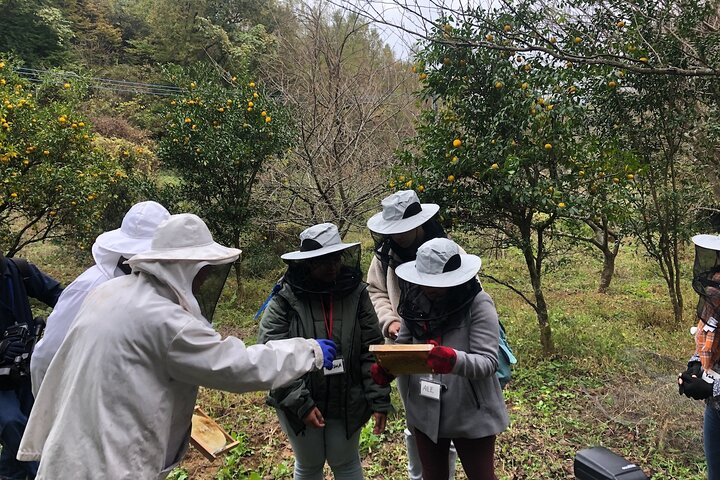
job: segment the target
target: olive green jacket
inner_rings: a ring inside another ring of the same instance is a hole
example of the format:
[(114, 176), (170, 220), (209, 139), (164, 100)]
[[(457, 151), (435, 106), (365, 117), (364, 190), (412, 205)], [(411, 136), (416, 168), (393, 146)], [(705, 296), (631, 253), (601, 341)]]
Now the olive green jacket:
[[(375, 361), (374, 356), (367, 350), (370, 345), (384, 343), (376, 314), (367, 291), (367, 284), (361, 282), (353, 291), (342, 297), (336, 296), (333, 300), (333, 310), (336, 321), (333, 331), (333, 338), (343, 359), (345, 372), (342, 376), (341, 409), (344, 414), (345, 425), (348, 438), (368, 421), (373, 412), (389, 412), (392, 408), (390, 400), (390, 388), (374, 384), (370, 374), (370, 367)], [(268, 341), (298, 337), (319, 339), (327, 337), (325, 321), (319, 295), (296, 296), (290, 285), (286, 284), (273, 298), (261, 319), (258, 341), (264, 344)], [(283, 410), (297, 434), (306, 427), (302, 420), (316, 406), (325, 414), (327, 394), (327, 382), (323, 371), (315, 371), (283, 387), (271, 390), (267, 401), (269, 405)]]

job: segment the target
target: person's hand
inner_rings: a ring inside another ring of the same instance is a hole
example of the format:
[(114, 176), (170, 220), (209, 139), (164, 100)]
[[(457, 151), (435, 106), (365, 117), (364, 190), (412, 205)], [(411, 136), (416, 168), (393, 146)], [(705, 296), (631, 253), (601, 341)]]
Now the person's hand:
[(688, 372), (683, 372), (680, 377), (679, 382), (682, 382), (683, 392), (687, 397), (697, 400), (703, 400), (712, 396), (713, 394), (713, 383), (706, 382), (702, 377), (692, 376)]
[(395, 377), (386, 370), (378, 363), (374, 363), (370, 369), (371, 376), (374, 382), (378, 385), (383, 386), (387, 386), (393, 381)]
[(373, 434), (377, 435), (382, 434), (385, 430), (386, 426), (387, 414), (383, 412), (374, 412), (372, 416), (373, 416), (374, 422)]
[(336, 355), (336, 344), (332, 340), (324, 339), (318, 339), (317, 341), (319, 344), (323, 354), (323, 367), (326, 369), (332, 369), (334, 359)]
[(401, 322), (396, 320), (396, 321), (391, 322), (389, 326), (388, 327), (388, 337), (392, 339), (396, 339), (398, 336), (400, 330), (401, 324)]
[(21, 355), (26, 352), (26, 347), (22, 342), (16, 341), (6, 339), (0, 342), (0, 356), (4, 364), (10, 364), (14, 363), (16, 357)]
[(308, 426), (314, 428), (325, 428), (325, 422), (323, 417), (320, 411), (316, 406), (303, 418), (303, 422)]
[(427, 364), (431, 369), (433, 373), (450, 373), (455, 364), (457, 357), (456, 351), (452, 348), (436, 345), (428, 354)]
[(689, 374), (690, 378), (694, 378), (701, 377), (702, 373), (702, 369), (700, 361), (692, 361), (688, 363), (686, 371), (678, 374), (678, 381), (679, 394), (681, 395), (685, 393), (684, 391), (685, 387), (682, 377), (683, 374)]

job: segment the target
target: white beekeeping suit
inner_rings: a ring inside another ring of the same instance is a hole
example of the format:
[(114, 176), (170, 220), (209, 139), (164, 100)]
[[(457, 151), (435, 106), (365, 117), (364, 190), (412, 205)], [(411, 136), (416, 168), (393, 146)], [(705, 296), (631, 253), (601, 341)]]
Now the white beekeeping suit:
[(125, 215), (120, 228), (99, 235), (92, 247), (92, 252), (95, 263), (66, 287), (49, 317), (43, 338), (37, 343), (31, 358), (31, 377), (33, 394), (36, 396), (49, 365), (63, 341), (88, 293), (94, 288), (106, 281), (126, 274), (119, 264), (121, 258), (127, 260), (136, 254), (148, 250), (157, 226), (170, 216), (169, 212), (159, 203), (152, 201), (145, 201), (133, 205)]
[(56, 355), (39, 390), (18, 454), (18, 460), (41, 460), (37, 479), (97, 478), (118, 479), (162, 479), (181, 460), (187, 448), (193, 411), (199, 386), (239, 392), (277, 388), (323, 366), (323, 350), (316, 340), (299, 338), (246, 347), (240, 339), (233, 337), (221, 338), (202, 313), (213, 308), (231, 265), (239, 256), (240, 250), (224, 247), (214, 242), (205, 224), (195, 214), (173, 215), (157, 228), (150, 250), (130, 259), (133, 274), (107, 281), (89, 294), (65, 340)]

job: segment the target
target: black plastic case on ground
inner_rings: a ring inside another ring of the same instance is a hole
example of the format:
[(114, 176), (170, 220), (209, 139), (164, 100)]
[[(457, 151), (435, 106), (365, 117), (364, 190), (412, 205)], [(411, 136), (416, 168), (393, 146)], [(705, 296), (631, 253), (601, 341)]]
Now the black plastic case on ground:
[(579, 451), (576, 455), (574, 462), (574, 471), (576, 479), (581, 480), (647, 480), (648, 478), (639, 467), (622, 457), (603, 447), (594, 447)]

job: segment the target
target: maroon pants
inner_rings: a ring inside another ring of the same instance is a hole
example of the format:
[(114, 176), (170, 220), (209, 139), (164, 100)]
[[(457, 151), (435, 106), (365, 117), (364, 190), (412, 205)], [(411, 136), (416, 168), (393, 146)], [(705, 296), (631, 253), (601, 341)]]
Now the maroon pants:
[(414, 429), (415, 438), (423, 470), (423, 480), (448, 480), (449, 474), (448, 457), (450, 442), (454, 443), (456, 449), (464, 470), (469, 480), (497, 480), (494, 471), (494, 456), (495, 436), (472, 439), (460, 438), (439, 438), (436, 444), (421, 431)]

